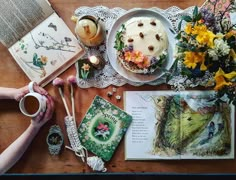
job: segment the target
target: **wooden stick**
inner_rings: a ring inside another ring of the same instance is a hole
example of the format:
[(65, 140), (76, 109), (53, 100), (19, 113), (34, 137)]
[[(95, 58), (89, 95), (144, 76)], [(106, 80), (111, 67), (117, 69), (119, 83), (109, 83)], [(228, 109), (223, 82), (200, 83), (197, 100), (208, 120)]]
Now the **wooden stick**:
[(73, 85), (71, 82), (70, 86), (71, 90), (71, 96), (72, 110), (72, 114), (74, 121), (76, 127), (75, 113), (75, 109), (74, 96)]
[(64, 106), (66, 110), (67, 115), (70, 116), (71, 116), (67, 105), (66, 101), (64, 97), (64, 95), (62, 91), (61, 87), (57, 87), (59, 88), (59, 92), (61, 97), (64, 104)]

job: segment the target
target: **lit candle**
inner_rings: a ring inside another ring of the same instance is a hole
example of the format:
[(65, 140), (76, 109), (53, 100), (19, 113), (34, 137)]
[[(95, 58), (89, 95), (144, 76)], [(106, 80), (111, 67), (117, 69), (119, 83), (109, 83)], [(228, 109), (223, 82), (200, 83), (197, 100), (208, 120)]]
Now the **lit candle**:
[(90, 57), (89, 58), (90, 62), (94, 65), (98, 65), (100, 61), (96, 56), (92, 56)]
[(99, 70), (100, 69), (104, 68), (105, 64), (105, 63), (104, 59), (100, 56), (93, 56), (95, 55), (91, 56), (88, 58), (91, 64), (94, 68)]

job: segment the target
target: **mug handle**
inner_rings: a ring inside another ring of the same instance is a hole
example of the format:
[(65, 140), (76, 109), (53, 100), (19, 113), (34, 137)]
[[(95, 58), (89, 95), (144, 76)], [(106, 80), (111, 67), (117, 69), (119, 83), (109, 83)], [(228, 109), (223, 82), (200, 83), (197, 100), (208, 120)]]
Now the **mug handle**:
[(33, 86), (35, 82), (33, 81), (32, 81), (28, 84), (28, 88), (29, 92), (35, 92), (33, 88)]

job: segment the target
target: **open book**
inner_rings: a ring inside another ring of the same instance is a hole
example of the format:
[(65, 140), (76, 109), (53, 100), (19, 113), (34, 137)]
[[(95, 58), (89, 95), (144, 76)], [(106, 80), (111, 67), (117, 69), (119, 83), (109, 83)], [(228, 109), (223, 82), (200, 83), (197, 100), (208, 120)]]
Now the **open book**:
[(124, 91), (125, 103), (125, 108), (126, 112), (132, 115), (133, 119), (125, 137), (125, 160), (132, 160), (178, 159), (230, 159), (234, 158), (234, 131), (235, 111), (233, 105), (229, 105), (225, 103), (218, 105), (217, 104), (214, 99), (215, 94), (214, 91), (186, 91), (182, 92), (164, 91)]
[(44, 86), (78, 60), (82, 56), (84, 55), (84, 50), (78, 43), (77, 39), (64, 22), (57, 14), (46, 0), (35, 0), (33, 1), (29, 0), (21, 1), (13, 0), (5, 1), (1, 0), (0, 13), (0, 40), (2, 44), (6, 46), (15, 60), (31, 81), (35, 81), (42, 86)]

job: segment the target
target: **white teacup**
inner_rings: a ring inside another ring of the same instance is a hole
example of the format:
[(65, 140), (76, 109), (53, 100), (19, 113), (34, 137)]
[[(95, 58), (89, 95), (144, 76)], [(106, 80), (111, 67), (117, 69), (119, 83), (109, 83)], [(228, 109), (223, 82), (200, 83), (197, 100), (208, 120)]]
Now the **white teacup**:
[(29, 88), (29, 93), (28, 93), (21, 99), (19, 103), (19, 107), (22, 113), (27, 116), (32, 117), (33, 117), (37, 116), (40, 112), (44, 112), (46, 109), (46, 97), (36, 92), (34, 92), (33, 87), (33, 83), (35, 82), (30, 82), (28, 86)]

